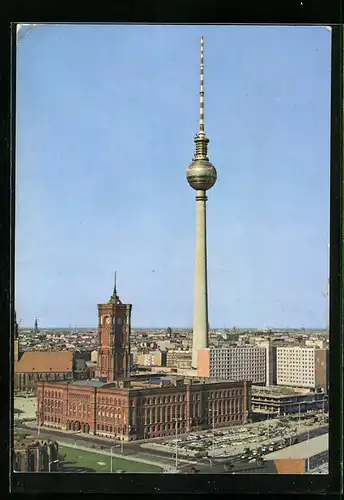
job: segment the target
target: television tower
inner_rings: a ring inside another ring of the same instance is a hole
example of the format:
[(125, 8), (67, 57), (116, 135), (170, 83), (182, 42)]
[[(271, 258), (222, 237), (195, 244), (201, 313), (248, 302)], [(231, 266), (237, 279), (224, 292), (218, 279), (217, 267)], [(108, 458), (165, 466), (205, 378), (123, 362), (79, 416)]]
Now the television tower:
[(207, 284), (207, 258), (206, 235), (206, 202), (207, 200), (206, 191), (212, 188), (216, 182), (217, 176), (216, 169), (209, 161), (207, 154), (207, 150), (209, 139), (205, 137), (204, 122), (204, 41), (202, 35), (201, 40), (200, 81), (200, 110), (199, 131), (194, 139), (195, 145), (195, 153), (192, 162), (188, 168), (186, 176), (189, 184), (196, 192), (196, 249), (195, 272), (193, 339), (192, 367), (197, 369), (197, 358), (198, 350), (204, 348), (208, 348), (208, 307)]

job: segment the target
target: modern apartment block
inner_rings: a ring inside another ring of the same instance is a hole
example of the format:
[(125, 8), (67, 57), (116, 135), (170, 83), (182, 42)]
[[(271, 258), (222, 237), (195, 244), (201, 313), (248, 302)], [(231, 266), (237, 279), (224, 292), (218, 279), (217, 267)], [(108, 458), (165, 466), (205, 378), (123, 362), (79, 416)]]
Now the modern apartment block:
[(259, 347), (232, 347), (228, 348), (210, 348), (198, 350), (198, 376), (203, 377), (208, 377), (226, 380), (243, 380), (250, 381), (256, 385), (260, 384), (265, 385), (266, 381), (266, 349)]
[(328, 368), (328, 355), (329, 351), (326, 349), (318, 349), (314, 347), (276, 347), (277, 385), (293, 386), (298, 387), (304, 387), (312, 389), (319, 388), (327, 390), (328, 382), (328, 378), (327, 374)]
[(181, 362), (187, 363), (185, 367), (191, 367), (192, 351), (186, 350), (168, 350), (166, 354), (166, 366), (171, 368), (175, 368), (180, 367)]
[(137, 353), (135, 357), (135, 364), (142, 366), (148, 366), (146, 367), (155, 366), (166, 366), (166, 352), (158, 351), (151, 351), (147, 353)]

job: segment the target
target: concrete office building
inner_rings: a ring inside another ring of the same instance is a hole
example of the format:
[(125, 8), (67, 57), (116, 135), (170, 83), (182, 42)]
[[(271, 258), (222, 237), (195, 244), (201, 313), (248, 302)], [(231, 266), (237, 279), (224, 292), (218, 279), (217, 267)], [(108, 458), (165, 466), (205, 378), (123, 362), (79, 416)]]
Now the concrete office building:
[(276, 347), (271, 340), (264, 340), (262, 341), (258, 341), (255, 346), (259, 347), (264, 348), (266, 352), (266, 386), (272, 386), (276, 385)]
[(199, 131), (194, 140), (196, 146), (196, 150), (192, 162), (187, 170), (187, 180), (189, 184), (196, 192), (196, 252), (195, 269), (194, 302), (193, 343), (192, 364), (192, 368), (197, 368), (197, 353), (199, 349), (203, 349), (208, 347), (208, 330), (209, 326), (208, 317), (207, 269), (206, 221), (206, 202), (207, 200), (206, 191), (212, 188), (216, 182), (217, 176), (216, 169), (209, 161), (207, 154), (207, 150), (209, 139), (205, 137), (204, 124), (204, 63), (203, 36), (201, 42), (200, 85), (200, 114)]
[(277, 385), (293, 386), (298, 387), (304, 387), (312, 389), (320, 388), (326, 391), (328, 387), (328, 357), (329, 351), (326, 349), (319, 349), (312, 347), (276, 347), (276, 357)]
[(203, 349), (198, 351), (198, 376), (216, 378), (226, 380), (243, 380), (250, 381), (254, 384), (260, 384), (265, 385), (266, 381), (266, 349), (259, 347), (231, 347), (229, 348), (211, 348)]
[(264, 387), (252, 386), (252, 419), (255, 421), (264, 420), (270, 418), (276, 418), (283, 415), (296, 416), (307, 414), (310, 412), (321, 411), (323, 420), (325, 421), (324, 413), (328, 411), (328, 394), (309, 392), (309, 389), (293, 388), (289, 388), (277, 386), (273, 387)]

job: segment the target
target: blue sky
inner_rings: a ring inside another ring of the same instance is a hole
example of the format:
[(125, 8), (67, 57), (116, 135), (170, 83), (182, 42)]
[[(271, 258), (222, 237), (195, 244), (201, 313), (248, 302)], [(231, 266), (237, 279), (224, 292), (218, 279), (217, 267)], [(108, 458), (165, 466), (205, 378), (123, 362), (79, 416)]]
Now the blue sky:
[(330, 32), (321, 27), (201, 26), (142, 26), (46, 25), (21, 32), (17, 46), (16, 310), (23, 326), (33, 325), (36, 315), (42, 327), (97, 325), (97, 304), (108, 301), (112, 291), (114, 268), (117, 272), (118, 290), (123, 301), (133, 303), (132, 326), (192, 327), (195, 238), (195, 194), (186, 181), (185, 173), (194, 153), (193, 138), (198, 129), (199, 97), (199, 37), (204, 34), (205, 54), (205, 128), (210, 141), (208, 154), (218, 173), (218, 181), (208, 195), (208, 248), (209, 320), (212, 327), (326, 327), (327, 319), (326, 293), (328, 276), (330, 127)]

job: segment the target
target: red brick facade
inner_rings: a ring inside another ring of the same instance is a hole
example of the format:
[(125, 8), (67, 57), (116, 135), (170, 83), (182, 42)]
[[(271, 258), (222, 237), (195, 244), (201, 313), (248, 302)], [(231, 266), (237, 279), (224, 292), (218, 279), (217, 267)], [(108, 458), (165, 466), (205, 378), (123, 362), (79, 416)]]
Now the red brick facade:
[(97, 367), (95, 371), (95, 376), (106, 380), (110, 382), (128, 377), (130, 373), (130, 342), (131, 314), (132, 304), (123, 304), (119, 298), (115, 287), (113, 294), (108, 303), (98, 305), (98, 356)]
[(163, 387), (141, 384), (126, 382), (118, 384), (106, 384), (101, 387), (94, 387), (90, 384), (81, 386), (71, 383), (37, 383), (37, 418), (39, 425), (49, 426), (89, 434), (101, 435), (116, 439), (130, 440), (154, 438), (174, 434), (176, 425), (181, 432), (211, 427), (213, 416), (216, 427), (245, 424), (250, 413), (251, 387), (250, 382), (221, 382), (189, 383), (185, 381), (179, 385), (173, 384)]

